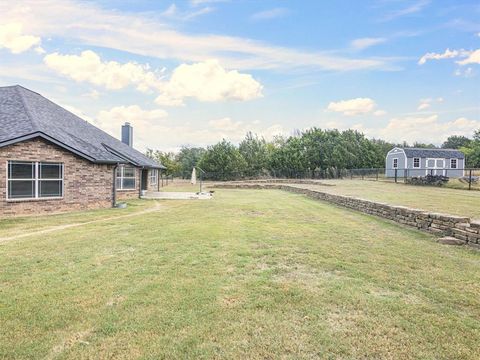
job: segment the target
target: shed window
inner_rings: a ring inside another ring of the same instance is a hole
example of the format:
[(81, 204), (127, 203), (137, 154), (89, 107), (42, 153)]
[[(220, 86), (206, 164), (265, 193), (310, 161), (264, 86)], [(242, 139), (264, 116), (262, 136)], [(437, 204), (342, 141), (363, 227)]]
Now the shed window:
[(157, 185), (158, 181), (158, 170), (156, 169), (151, 169), (150, 172), (150, 184), (153, 185)]
[(135, 168), (130, 166), (122, 166), (117, 168), (116, 179), (116, 185), (117, 189), (122, 190), (131, 190), (136, 188), (136, 183)]
[(413, 167), (416, 168), (420, 168), (420, 158), (413, 158)]
[(398, 158), (394, 158), (393, 161), (393, 167), (394, 169), (398, 168)]
[(457, 169), (457, 159), (451, 159), (450, 162), (450, 168), (453, 169)]
[(30, 199), (53, 198), (58, 198), (63, 196), (63, 191), (64, 171), (62, 163), (33, 162), (15, 161), (8, 161), (7, 185), (8, 189), (7, 194), (7, 199)]

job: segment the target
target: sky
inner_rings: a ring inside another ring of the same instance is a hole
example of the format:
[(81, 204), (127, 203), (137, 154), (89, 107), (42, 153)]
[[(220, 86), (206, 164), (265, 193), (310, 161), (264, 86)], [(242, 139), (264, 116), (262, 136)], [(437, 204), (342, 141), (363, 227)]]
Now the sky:
[(237, 144), (249, 130), (268, 139), (312, 127), (360, 130), (371, 138), (381, 138), (394, 142), (424, 142), (441, 144), (450, 134), (472, 136), (475, 129), (480, 129), (480, 2), (476, 0), (299, 0), (284, 1), (262, 0), (98, 1), (46, 0), (16, 1), (0, 0), (0, 86), (19, 84), (39, 93), (113, 135), (119, 138), (121, 125), (128, 120), (134, 128), (134, 146), (141, 150), (149, 148), (174, 152), (184, 145), (209, 146), (225, 138)]

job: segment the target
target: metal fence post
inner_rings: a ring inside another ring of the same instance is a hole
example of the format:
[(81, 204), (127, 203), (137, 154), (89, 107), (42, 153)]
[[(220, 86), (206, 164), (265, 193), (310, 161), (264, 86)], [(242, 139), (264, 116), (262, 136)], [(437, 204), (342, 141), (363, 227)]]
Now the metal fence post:
[(379, 177), (379, 170), (377, 167), (376, 172), (376, 181), (378, 181)]
[(395, 169), (395, 183), (397, 183), (398, 171), (398, 169)]
[(472, 169), (470, 169), (469, 172), (469, 190), (471, 190), (472, 180)]

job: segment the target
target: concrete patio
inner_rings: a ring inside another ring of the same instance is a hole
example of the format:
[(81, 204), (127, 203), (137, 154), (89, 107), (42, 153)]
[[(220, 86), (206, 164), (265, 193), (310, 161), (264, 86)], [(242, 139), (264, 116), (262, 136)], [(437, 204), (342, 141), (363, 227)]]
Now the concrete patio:
[(213, 194), (209, 192), (196, 193), (194, 192), (158, 192), (148, 191), (140, 198), (145, 199), (153, 199), (176, 200), (208, 200), (213, 198)]

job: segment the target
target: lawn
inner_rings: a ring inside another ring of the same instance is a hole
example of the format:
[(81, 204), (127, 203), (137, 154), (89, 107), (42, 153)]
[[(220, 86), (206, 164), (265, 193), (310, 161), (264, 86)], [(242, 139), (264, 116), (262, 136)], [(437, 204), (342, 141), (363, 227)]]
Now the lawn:
[[(32, 359), (43, 358), (117, 358), (121, 359), (222, 358), (303, 358), (480, 359), (480, 253), (469, 249), (438, 245), (431, 235), (408, 229), (383, 220), (280, 191), (217, 190), (213, 201), (132, 201), (130, 208), (60, 215), (61, 223), (77, 223), (83, 215), (87, 218), (120, 216), (137, 212), (138, 216), (85, 224), (77, 227), (0, 242), (0, 358)], [(48, 217), (13, 221), (0, 221), (0, 228), (16, 234), (32, 231), (42, 220), (51, 225), (58, 224)], [(155, 206), (159, 206), (157, 211), (139, 213)]]
[(353, 196), (370, 200), (384, 202), (395, 205), (399, 205), (455, 215), (466, 216), (480, 219), (480, 191), (472, 191), (438, 187), (408, 185), (401, 183), (396, 183), (368, 180), (321, 180), (322, 183), (331, 184), (336, 186), (322, 186), (301, 184), (301, 187), (319, 190), (336, 194)]

